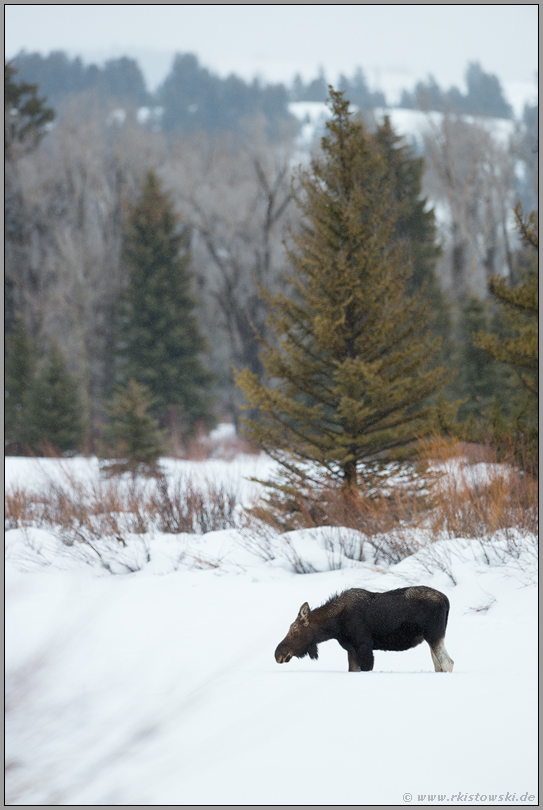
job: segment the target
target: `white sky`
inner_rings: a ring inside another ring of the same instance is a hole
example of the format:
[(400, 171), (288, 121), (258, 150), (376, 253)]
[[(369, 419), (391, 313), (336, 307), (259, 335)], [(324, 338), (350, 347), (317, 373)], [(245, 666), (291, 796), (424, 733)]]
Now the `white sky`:
[(174, 52), (195, 52), (203, 65), (223, 75), (234, 72), (248, 79), (258, 75), (269, 81), (290, 81), (296, 72), (312, 79), (322, 65), (329, 80), (335, 81), (340, 71), (350, 74), (360, 64), (371, 87), (391, 92), (402, 87), (411, 88), (415, 81), (432, 73), (442, 86), (461, 86), (468, 61), (479, 61), (484, 70), (497, 74), (505, 85), (534, 84), (538, 53), (538, 6), (534, 4), (509, 5), (349, 5), (345, 4), (245, 5), (150, 5), (5, 5), (5, 47), (7, 59), (22, 50), (48, 53), (56, 48), (91, 61), (101, 61), (112, 56), (131, 55), (139, 60), (151, 89), (167, 74)]

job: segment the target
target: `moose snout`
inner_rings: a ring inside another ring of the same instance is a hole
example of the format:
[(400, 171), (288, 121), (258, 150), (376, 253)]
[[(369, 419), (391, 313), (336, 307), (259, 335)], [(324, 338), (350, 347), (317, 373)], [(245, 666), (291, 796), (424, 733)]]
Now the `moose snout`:
[(287, 663), (292, 659), (292, 654), (285, 645), (281, 644), (276, 648), (275, 654), (275, 658), (277, 663), (281, 664), (282, 663)]

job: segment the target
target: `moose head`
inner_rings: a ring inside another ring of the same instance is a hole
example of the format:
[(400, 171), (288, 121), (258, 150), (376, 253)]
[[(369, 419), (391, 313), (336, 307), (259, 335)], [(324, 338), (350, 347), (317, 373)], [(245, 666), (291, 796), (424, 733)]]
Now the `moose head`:
[(308, 604), (306, 601), (301, 607), (297, 617), (290, 627), (286, 636), (277, 647), (275, 653), (275, 658), (278, 663), (286, 663), (290, 661), (292, 657), (302, 658), (308, 655), (313, 659), (318, 659), (318, 650), (315, 638), (316, 634), (316, 628), (312, 626), (311, 617), (311, 612)]

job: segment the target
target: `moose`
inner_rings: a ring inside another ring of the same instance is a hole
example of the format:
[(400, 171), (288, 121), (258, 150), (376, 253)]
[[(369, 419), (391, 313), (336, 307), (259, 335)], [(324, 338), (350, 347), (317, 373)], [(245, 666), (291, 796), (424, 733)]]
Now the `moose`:
[(275, 660), (280, 664), (289, 662), (292, 657), (302, 658), (307, 655), (312, 659), (318, 659), (318, 643), (335, 638), (348, 653), (348, 672), (372, 671), (374, 664), (374, 650), (403, 651), (418, 646), (424, 639), (429, 644), (435, 672), (452, 672), (454, 663), (447, 653), (444, 642), (449, 610), (449, 600), (442, 592), (426, 586), (414, 586), (385, 592), (372, 592), (359, 588), (353, 588), (334, 595), (324, 604), (312, 610), (307, 602), (302, 605), (286, 636), (275, 649)]

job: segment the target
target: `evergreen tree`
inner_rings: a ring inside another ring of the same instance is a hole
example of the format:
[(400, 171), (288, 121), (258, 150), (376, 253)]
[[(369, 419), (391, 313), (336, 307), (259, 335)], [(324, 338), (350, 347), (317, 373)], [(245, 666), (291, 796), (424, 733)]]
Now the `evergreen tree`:
[(75, 451), (84, 440), (84, 426), (82, 418), (82, 408), (78, 382), (69, 371), (64, 357), (57, 344), (53, 343), (27, 394), (28, 403), (26, 433), (30, 447), (36, 452), (42, 451), (45, 444), (49, 444), (56, 450), (62, 452)]
[[(344, 90), (348, 96), (351, 103), (359, 108), (359, 110), (366, 110), (386, 106), (386, 99), (384, 94), (380, 91), (370, 92), (366, 82), (365, 76), (361, 68), (359, 66), (351, 80), (343, 76), (340, 78), (340, 90)], [(341, 83), (344, 83), (342, 88)]]
[(422, 196), (422, 180), (424, 169), (424, 158), (412, 156), (410, 149), (393, 130), (388, 115), (377, 129), (376, 134), (377, 142), (383, 150), (388, 174), (398, 208), (395, 230), (395, 236), (404, 243), (406, 253), (411, 262), (412, 270), (411, 275), (407, 282), (407, 293), (412, 294), (424, 288), (424, 296), (429, 302), (434, 332), (442, 337), (442, 358), (448, 358), (450, 351), (450, 337), (451, 327), (449, 309), (436, 275), (435, 269), (441, 250), (436, 240), (436, 228), (434, 212), (431, 208), (427, 210), (427, 198)]
[(6, 335), (5, 350), (5, 435), (8, 446), (13, 446), (14, 452), (21, 452), (28, 441), (27, 423), (28, 415), (28, 395), (32, 385), (36, 371), (37, 350), (29, 335), (23, 319), (19, 317), (12, 331)]
[(479, 299), (473, 297), (462, 307), (458, 327), (458, 339), (455, 355), (455, 364), (458, 369), (458, 377), (454, 384), (455, 391), (462, 400), (458, 412), (458, 417), (461, 422), (471, 416), (470, 424), (477, 425), (492, 405), (495, 398), (499, 396), (504, 407), (508, 408), (503, 395), (507, 389), (508, 375), (503, 365), (494, 361), (474, 340), (475, 333), (489, 328), (492, 320), (488, 305)]
[(197, 422), (212, 423), (209, 390), (213, 376), (205, 369), (201, 357), (206, 348), (206, 343), (200, 331), (195, 312), (195, 302), (191, 290), (190, 256), (188, 249), (188, 230), (178, 230), (178, 220), (168, 195), (162, 191), (159, 180), (152, 170), (146, 175), (140, 197), (130, 210), (124, 233), (123, 256), (129, 270), (128, 286), (123, 293), (119, 311), (120, 354), (125, 360), (120, 376), (125, 380), (132, 377), (138, 382), (148, 386), (154, 398), (153, 415), (164, 423), (168, 414), (177, 413), (184, 431), (193, 432)]
[(514, 407), (507, 425), (510, 434), (515, 442), (517, 457), (531, 465), (537, 465), (538, 435), (538, 264), (537, 257), (538, 247), (537, 218), (535, 212), (526, 217), (518, 203), (515, 209), (516, 220), (526, 249), (530, 252), (530, 258), (519, 272), (524, 277), (522, 283), (510, 288), (504, 278), (494, 277), (490, 279), (489, 288), (495, 299), (500, 305), (500, 315), (505, 335), (478, 331), (474, 336), (475, 345), (496, 360), (506, 364), (512, 371), (517, 382), (513, 389)]
[(318, 76), (307, 84), (304, 91), (304, 96), (302, 100), (307, 101), (325, 101), (327, 96), (327, 85), (325, 75), (322, 67), (320, 67)]
[(513, 114), (512, 108), (505, 99), (499, 79), (495, 75), (486, 73), (482, 69), (479, 63), (469, 63), (466, 73), (467, 94), (463, 95), (457, 87), (453, 86), (447, 91), (443, 91), (437, 83), (434, 77), (430, 75), (426, 82), (420, 81), (416, 84), (413, 93), (403, 90), (399, 106), (405, 108), (426, 110), (434, 110), (459, 114), (470, 114), (512, 118)]
[(12, 159), (14, 150), (17, 144), (27, 150), (35, 147), (45, 132), (46, 125), (53, 120), (55, 114), (53, 110), (45, 106), (46, 99), (38, 96), (38, 85), (25, 82), (16, 82), (15, 77), (17, 70), (9, 61), (5, 66), (5, 154), (8, 159)]
[(5, 327), (8, 332), (15, 327), (17, 319), (21, 314), (21, 291), (24, 287), (21, 281), (27, 260), (25, 255), (29, 240), (28, 216), (18, 171), (18, 158), (36, 147), (46, 131), (46, 127), (54, 118), (53, 110), (45, 106), (45, 99), (39, 97), (37, 85), (15, 80), (17, 71), (10, 61), (5, 66), (5, 152), (4, 195), (5, 255), (6, 264), (4, 282), (5, 286)]
[(157, 462), (163, 448), (164, 438), (156, 420), (150, 412), (153, 404), (153, 398), (147, 386), (140, 385), (132, 377), (125, 386), (118, 386), (107, 408), (110, 421), (107, 427), (106, 442), (114, 453), (119, 457), (116, 463), (107, 467), (108, 472), (157, 473)]
[[(495, 359), (506, 363), (516, 370), (523, 386), (534, 396), (538, 396), (537, 374), (538, 370), (538, 266), (534, 256), (533, 264), (526, 269), (524, 282), (515, 287), (509, 287), (505, 278), (495, 277), (490, 279), (489, 288), (494, 297), (502, 306), (502, 319), (514, 336), (501, 339), (498, 335), (479, 333), (475, 338), (477, 345), (491, 354)], [(516, 206), (515, 213), (518, 227), (525, 243), (537, 254), (538, 248), (537, 223), (535, 212), (528, 217), (523, 216), (521, 206)]]
[(28, 53), (21, 51), (13, 60), (13, 64), (24, 81), (32, 83), (37, 82), (42, 90), (57, 107), (68, 95), (89, 89), (93, 74), (98, 70), (94, 65), (95, 72), (85, 67), (80, 57), (75, 57), (72, 61), (64, 51), (52, 51), (46, 57), (38, 52)]
[(136, 60), (126, 57), (122, 57), (106, 61), (99, 74), (97, 85), (97, 90), (103, 97), (114, 99), (119, 103), (131, 103), (135, 105), (144, 105), (148, 100), (144, 77)]
[(466, 111), (478, 115), (486, 115), (504, 118), (513, 118), (512, 108), (504, 98), (501, 84), (497, 76), (484, 72), (479, 63), (474, 62), (469, 64), (466, 73), (466, 82), (468, 90), (465, 103)]
[(261, 113), (266, 116), (271, 129), (290, 118), (287, 106), (288, 96), (286, 88), (280, 84), (263, 87), (256, 80), (249, 84), (233, 74), (223, 79), (215, 75), (199, 64), (198, 58), (193, 54), (176, 54), (171, 70), (157, 92), (157, 99), (163, 108), (162, 125), (166, 133), (181, 130), (187, 133), (197, 131), (218, 132), (238, 130), (242, 122)]
[(333, 118), (327, 123), (328, 135), (322, 139), (322, 157), (313, 161), (310, 171), (300, 173), (302, 195), (296, 201), (306, 219), (303, 229), (293, 236), (295, 247), (291, 252), (293, 297), (283, 293), (268, 297), (271, 308), (269, 327), (278, 340), (275, 346), (266, 344), (262, 359), (267, 376), (263, 385), (246, 369), (236, 377), (250, 405), (258, 410), (258, 418), (245, 422), (249, 436), (293, 474), (304, 478), (304, 467), (308, 462), (326, 470), (347, 489), (356, 484), (360, 463), (411, 454), (414, 440), (435, 428), (436, 412), (422, 402), (443, 385), (445, 369), (427, 370), (440, 342), (430, 338), (427, 308), (420, 295), (407, 295), (411, 266), (396, 232), (400, 212), (383, 155), (360, 122), (353, 121), (342, 93), (329, 90)]

